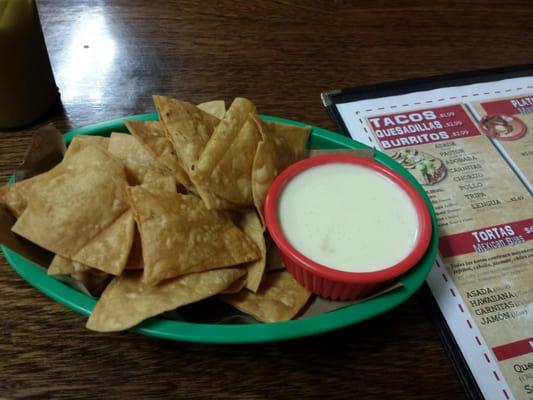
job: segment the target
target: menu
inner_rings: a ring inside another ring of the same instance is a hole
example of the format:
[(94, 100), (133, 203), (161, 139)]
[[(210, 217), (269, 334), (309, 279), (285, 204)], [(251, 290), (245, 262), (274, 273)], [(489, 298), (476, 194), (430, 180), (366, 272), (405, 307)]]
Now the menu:
[(533, 399), (533, 111), (533, 73), (518, 77), (442, 87), (429, 86), (428, 90), (419, 90), (403, 87), (382, 95), (358, 93), (353, 96), (323, 96), (327, 106), (334, 107), (338, 123), (352, 138), (383, 151), (407, 169), (424, 187), (435, 209), (440, 232), (439, 257), (428, 278), (427, 282), (467, 363), (481, 393), (487, 399)]

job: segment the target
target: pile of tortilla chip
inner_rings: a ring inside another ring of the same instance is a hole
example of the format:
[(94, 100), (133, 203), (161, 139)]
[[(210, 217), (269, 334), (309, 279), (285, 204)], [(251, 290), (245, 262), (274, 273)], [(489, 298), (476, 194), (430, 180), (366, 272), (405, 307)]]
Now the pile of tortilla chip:
[(45, 173), (0, 189), (0, 200), (17, 219), (11, 231), (56, 254), (48, 269), (48, 274), (77, 280), (91, 295), (101, 296), (86, 325), (96, 331), (118, 331), (128, 329), (151, 317), (213, 296), (260, 321), (269, 322), (288, 320), (296, 316), (309, 299), (310, 293), (299, 285), (286, 270), (267, 267), (271, 252), (276, 250), (265, 242), (266, 233), (262, 212), (266, 193), (275, 176), (288, 165), (303, 157), (310, 129), (261, 120), (253, 103), (243, 98), (236, 98), (227, 110), (223, 101), (214, 101), (198, 105), (162, 96), (153, 96), (160, 121), (126, 121), (130, 134), (112, 133), (110, 137), (78, 136), (72, 141), (60, 163)]

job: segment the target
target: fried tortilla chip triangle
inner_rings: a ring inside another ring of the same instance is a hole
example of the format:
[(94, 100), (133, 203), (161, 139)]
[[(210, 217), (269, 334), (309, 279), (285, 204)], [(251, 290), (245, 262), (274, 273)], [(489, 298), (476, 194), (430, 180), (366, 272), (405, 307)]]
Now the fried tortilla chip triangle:
[(89, 146), (96, 146), (106, 151), (109, 143), (109, 138), (107, 137), (96, 136), (86, 135), (78, 135), (73, 138), (66, 151), (63, 158), (62, 162), (66, 162), (69, 158), (74, 156), (80, 151), (84, 149)]
[(0, 203), (5, 205), (10, 212), (17, 218), (21, 216), (27, 205), (28, 198), (32, 187), (44, 174), (42, 174), (15, 183), (11, 185), (2, 187), (0, 193)]
[(253, 209), (244, 213), (239, 213), (236, 219), (237, 226), (238, 226), (253, 240), (260, 250), (261, 256), (258, 260), (245, 264), (247, 271), (245, 287), (255, 293), (260, 286), (266, 267), (266, 259), (267, 251), (263, 229), (261, 222), (256, 212)]
[(173, 177), (171, 173), (165, 166), (161, 165), (148, 149), (136, 138), (129, 134), (113, 132), (110, 137), (108, 149), (109, 153), (116, 157), (124, 164), (128, 180), (131, 185), (136, 185), (148, 183), (163, 177)]
[(106, 273), (88, 266), (58, 255), (55, 255), (48, 269), (48, 275), (59, 276), (58, 279), (65, 281), (70, 285), (84, 292), (93, 296), (98, 296), (102, 291), (106, 284), (112, 276)]
[(87, 270), (70, 274), (71, 278), (79, 282), (85, 289), (90, 295), (96, 297), (100, 295), (108, 283), (112, 276), (102, 271), (95, 269), (91, 268)]
[(200, 155), (220, 120), (190, 103), (166, 97), (154, 95), (153, 98), (161, 120), (172, 143), (175, 151), (181, 164), (194, 186), (194, 192), (198, 193), (204, 202), (209, 209), (231, 209), (238, 208), (238, 206), (212, 193), (209, 189), (202, 186), (192, 177), (193, 173), (196, 167), (196, 163)]
[(150, 190), (159, 190), (171, 192), (176, 192), (176, 183), (175, 179), (171, 176), (166, 176), (162, 177), (156, 177), (152, 180), (143, 184), (142, 186)]
[(144, 269), (144, 263), (142, 253), (142, 245), (141, 241), (140, 234), (136, 225), (135, 226), (132, 246), (126, 265), (126, 269), (128, 270), (132, 269), (135, 270)]
[(147, 285), (143, 283), (141, 273), (136, 271), (130, 271), (112, 281), (105, 290), (87, 322), (87, 328), (96, 331), (105, 332), (125, 330), (134, 326), (148, 318), (177, 308), (184, 305), (196, 302), (222, 292), (246, 273), (244, 269), (238, 268), (227, 268), (190, 274), (169, 280), (156, 286)]
[(162, 96), (154, 95), (153, 99), (161, 120), (165, 126), (168, 135), (173, 144), (178, 157), (189, 176), (194, 169), (197, 161), (202, 151), (220, 120), (210, 114), (203, 111), (194, 105), (186, 102)]
[[(18, 219), (27, 206), (27, 200), (34, 183), (52, 171), (56, 166), (51, 170), (44, 173), (15, 183), (11, 185), (0, 188), (0, 204), (4, 204), (13, 215)], [(74, 137), (64, 156), (64, 161), (76, 154), (81, 150), (90, 145), (96, 145), (106, 150), (109, 138), (98, 136), (93, 136), (82, 135)]]
[(311, 130), (311, 126), (298, 126), (285, 124), (272, 121), (261, 121), (261, 124), (273, 140), (276, 151), (277, 165), (278, 169), (282, 170), (291, 164), (303, 158), (305, 154), (306, 145), (308, 141)]
[(132, 211), (127, 210), (109, 226), (94, 237), (72, 257), (72, 260), (113, 275), (119, 275), (123, 272), (131, 250), (133, 241), (135, 224)]
[(130, 200), (141, 237), (144, 263), (143, 281), (148, 284), (156, 284), (163, 280), (190, 273), (236, 265), (255, 260), (261, 256), (256, 245), (250, 238), (234, 225), (228, 216), (221, 212), (207, 209), (200, 199), (192, 195), (184, 195), (158, 191), (152, 191), (138, 186), (129, 188)]
[(272, 272), (266, 275), (261, 287), (257, 293), (245, 290), (235, 294), (231, 294), (220, 296), (223, 300), (243, 312), (252, 316), (260, 321), (267, 322), (275, 322), (288, 320), (293, 318), (304, 306), (307, 302), (311, 294), (308, 290), (299, 285), (288, 271)]
[(198, 104), (197, 107), (210, 114), (218, 118), (218, 119), (222, 119), (223, 118), (226, 111), (225, 102), (222, 100), (212, 100), (214, 101), (210, 101)]
[(186, 189), (191, 190), (193, 185), (184, 169), (181, 165), (175, 151), (172, 143), (166, 133), (164, 125), (159, 121), (132, 121), (125, 121), (125, 124), (132, 135), (138, 139), (153, 155), (156, 160), (170, 170), (177, 182), (184, 186)]
[(55, 255), (52, 261), (47, 270), (48, 275), (68, 275), (89, 270), (91, 267), (64, 257), (57, 255)]
[(98, 146), (89, 145), (48, 172), (34, 183), (25, 210), (12, 228), (14, 232), (50, 251), (71, 259), (80, 249), (117, 219), (129, 206), (126, 191), (127, 186), (124, 168), (120, 162)]
[(203, 201), (205, 206), (210, 210), (226, 210), (237, 209), (241, 208), (240, 206), (232, 203), (218, 196), (206, 189), (202, 187), (195, 182), (195, 186), (196, 186), (195, 190)]
[(271, 238), (268, 235), (265, 241), (266, 241), (267, 250), (266, 261), (266, 269), (267, 273), (276, 271), (286, 269), (280, 251)]
[(311, 131), (311, 126), (303, 127), (295, 126), (273, 122), (262, 121), (258, 118), (254, 116), (256, 124), (261, 133), (262, 139), (257, 148), (253, 162), (251, 180), (253, 200), (264, 226), (263, 210), (265, 197), (270, 185), (274, 179), (280, 172), (291, 164), (304, 157), (306, 145)]
[(192, 176), (203, 187), (223, 198), (235, 204), (245, 207), (253, 205), (251, 183), (252, 165), (257, 146), (262, 136), (256, 123), (252, 118), (256, 111), (255, 106), (247, 100), (242, 98), (236, 98), (227, 112), (215, 130), (198, 160), (197, 167)]
[(263, 213), (264, 211), (264, 204), (267, 192), (272, 182), (277, 175), (279, 171), (276, 166), (276, 151), (272, 140), (268, 137), (265, 138), (259, 143), (254, 157), (251, 178), (252, 192), (254, 204), (261, 219), (263, 227), (265, 226)]

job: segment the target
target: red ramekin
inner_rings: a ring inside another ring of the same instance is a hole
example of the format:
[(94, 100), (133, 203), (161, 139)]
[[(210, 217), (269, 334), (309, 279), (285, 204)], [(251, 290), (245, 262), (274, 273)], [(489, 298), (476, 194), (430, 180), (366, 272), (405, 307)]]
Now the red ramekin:
[[(417, 263), (423, 256), (429, 244), (431, 237), (431, 220), (429, 212), (423, 199), (417, 190), (402, 176), (385, 166), (373, 160), (345, 154), (332, 154), (307, 158), (290, 166), (279, 174), (270, 186), (266, 197), (264, 211), (267, 228), (272, 238), (280, 250), (282, 258), (288, 270), (301, 285), (317, 295), (334, 300), (352, 300), (365, 298), (394, 279), (405, 273)], [(278, 219), (278, 204), (280, 196), (286, 184), (295, 176), (311, 168), (324, 164), (347, 163), (369, 168), (387, 178), (405, 191), (415, 208), (419, 223), (418, 236), (411, 252), (402, 260), (396, 264), (384, 269), (372, 272), (349, 272), (337, 270), (313, 261), (294, 248), (287, 240), (280, 226)]]

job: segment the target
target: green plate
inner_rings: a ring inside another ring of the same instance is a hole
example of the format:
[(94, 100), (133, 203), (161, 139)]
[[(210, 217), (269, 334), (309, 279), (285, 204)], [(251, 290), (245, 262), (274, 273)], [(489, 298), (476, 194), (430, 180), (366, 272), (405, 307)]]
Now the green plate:
[[(130, 331), (159, 338), (183, 341), (226, 344), (264, 342), (292, 339), (318, 334), (358, 323), (388, 311), (408, 299), (424, 282), (436, 258), (438, 243), (438, 235), (435, 214), (430, 202), (421, 186), (403, 167), (381, 152), (376, 152), (375, 159), (404, 176), (422, 195), (430, 211), (433, 224), (433, 233), (429, 248), (420, 262), (403, 277), (403, 286), (378, 297), (337, 310), (304, 319), (277, 323), (233, 324), (204, 324), (169, 320), (155, 317), (145, 321)], [(0, 246), (8, 262), (21, 277), (49, 297), (80, 314), (88, 316), (96, 303), (96, 299), (82, 293), (47, 275), (46, 271), (4, 246)], [(309, 148), (332, 149), (341, 148), (364, 149), (369, 147), (338, 134), (313, 126)], [(69, 131), (64, 137), (68, 144), (77, 135), (108, 135), (112, 132), (127, 132), (122, 118), (92, 125)], [(275, 121), (300, 126), (305, 124), (272, 116), (262, 116), (264, 120)], [(131, 116), (126, 119), (147, 120), (157, 120), (157, 113)]]

